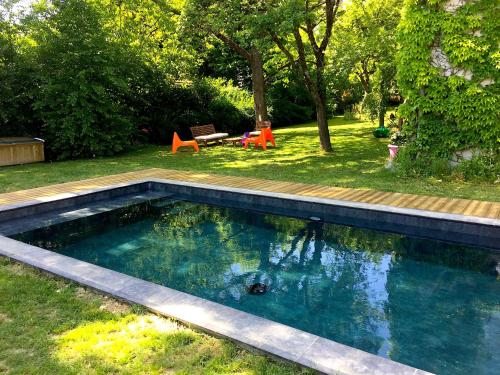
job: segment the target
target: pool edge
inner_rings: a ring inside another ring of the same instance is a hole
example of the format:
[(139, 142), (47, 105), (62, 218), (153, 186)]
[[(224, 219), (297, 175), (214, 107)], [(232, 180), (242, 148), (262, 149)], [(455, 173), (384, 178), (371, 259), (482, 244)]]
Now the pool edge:
[[(114, 194), (119, 191), (143, 189), (161, 191), (169, 188), (174, 193), (211, 197), (220, 201), (230, 201), (232, 196), (253, 209), (259, 205), (266, 207), (266, 202), (282, 210), (286, 207), (299, 211), (316, 211), (315, 215), (337, 224), (365, 227), (371, 229), (436, 240), (452, 242), (469, 246), (482, 247), (500, 253), (500, 219), (489, 218), (424, 210), (325, 198), (241, 188), (205, 183), (159, 178), (144, 178), (77, 192), (63, 193), (38, 200), (31, 200), (13, 204), (0, 206), (0, 222), (20, 211), (36, 214), (38, 209), (51, 205), (64, 205), (75, 199), (84, 201), (86, 196)], [(331, 216), (342, 217), (347, 221), (338, 222), (331, 218)], [(236, 207), (242, 207), (239, 203)]]
[[(351, 347), (275, 322), (195, 296), (72, 258), (20, 242), (0, 235), (0, 255), (20, 262), (100, 291), (122, 300), (142, 305), (152, 311), (172, 318), (202, 330), (256, 350), (327, 374), (360, 375), (394, 374), (423, 375), (432, 373), (421, 370)], [(297, 350), (303, 346), (304, 350)]]

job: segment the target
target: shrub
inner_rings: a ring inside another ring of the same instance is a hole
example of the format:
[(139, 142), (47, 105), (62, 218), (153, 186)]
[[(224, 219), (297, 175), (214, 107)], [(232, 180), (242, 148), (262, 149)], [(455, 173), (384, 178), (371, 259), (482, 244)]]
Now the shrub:
[(419, 154), (418, 150), (412, 145), (407, 145), (400, 149), (396, 157), (395, 164), (396, 170), (402, 175), (406, 177), (426, 177), (431, 176), (442, 177), (450, 175), (451, 171), (449, 160), (445, 158), (433, 155), (434, 156), (423, 155)]
[(123, 65), (128, 59), (117, 46), (109, 45), (101, 28), (99, 16), (95, 10), (85, 2), (72, 0), (64, 2), (57, 2), (58, 11), (48, 20), (49, 26), (39, 36), (39, 60), (42, 64), (40, 71), (40, 91), (34, 105), (43, 120), (43, 135), (46, 139), (50, 157), (62, 158), (90, 157), (113, 154), (122, 151), (130, 144), (133, 131), (130, 113), (125, 103), (129, 90)]
[(145, 98), (146, 103), (145, 112), (142, 118), (141, 127), (148, 129), (150, 142), (164, 144), (171, 142), (173, 132), (177, 132), (181, 138), (190, 139), (192, 136), (189, 128), (192, 126), (213, 123), (218, 131), (234, 134), (239, 134), (254, 128), (253, 113), (253, 101), (249, 92), (235, 87), (232, 83), (221, 80), (204, 79), (183, 85), (178, 85), (165, 82), (151, 91), (151, 97)]
[(314, 119), (315, 114), (314, 109), (314, 105), (311, 97), (306, 88), (302, 85), (293, 81), (286, 85), (282, 82), (274, 84), (269, 90), (271, 112), (271, 117), (274, 125), (284, 126), (299, 123), (309, 122)]
[(376, 129), (373, 132), (374, 137), (379, 138), (385, 138), (389, 137), (390, 131), (388, 128), (384, 127), (380, 127)]
[(371, 122), (378, 118), (379, 114), (379, 105), (381, 101), (380, 95), (376, 92), (372, 92), (365, 95), (361, 104), (361, 108), (364, 114), (369, 118)]
[(473, 157), (471, 160), (465, 160), (460, 163), (453, 172), (453, 176), (466, 180), (476, 180), (474, 179), (488, 180), (492, 182), (500, 180), (500, 153), (493, 150), (483, 151), (481, 155)]
[(494, 182), (500, 180), (500, 151), (493, 149), (487, 150), (469, 160), (463, 160), (456, 167), (452, 167), (449, 158), (441, 156), (437, 153), (433, 154), (423, 153), (412, 143), (408, 144), (398, 152), (395, 162), (396, 169), (402, 175), (408, 177), (426, 177), (431, 176), (453, 178), (466, 181), (479, 180)]
[(349, 121), (355, 120), (357, 119), (356, 114), (352, 111), (345, 111), (343, 116), (344, 120)]
[(6, 21), (3, 21), (0, 13), (0, 136), (41, 136), (41, 122), (32, 108), (32, 99), (36, 94), (39, 84), (36, 72), (36, 68), (32, 54), (23, 54), (23, 43), (15, 38), (19, 32), (17, 24), (10, 24)]

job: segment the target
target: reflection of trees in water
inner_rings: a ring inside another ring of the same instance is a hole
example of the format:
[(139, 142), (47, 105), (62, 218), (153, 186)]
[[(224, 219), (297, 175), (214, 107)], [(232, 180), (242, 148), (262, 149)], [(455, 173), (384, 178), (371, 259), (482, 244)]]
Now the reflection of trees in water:
[[(352, 244), (351, 236), (352, 232), (343, 227), (271, 216), (267, 216), (265, 221), (280, 229), (288, 227), (286, 221), (290, 220), (294, 229), (287, 233), (284, 250), (279, 257), (272, 258), (273, 262), (267, 262), (265, 268), (261, 266), (260, 270), (265, 270), (271, 277), (273, 285), (271, 292), (281, 299), (281, 304), (266, 305), (269, 317), (285, 315), (289, 322), (298, 327), (331, 337), (335, 337), (346, 343), (377, 353), (381, 340), (376, 339), (380, 315), (384, 313), (382, 308), (368, 298), (367, 293), (369, 289), (369, 273), (375, 274), (376, 265), (365, 252), (350, 250), (346, 244)], [(366, 236), (363, 243), (365, 247), (370, 247), (378, 252), (378, 261), (382, 258), (387, 242), (380, 237)], [(293, 309), (293, 316), (282, 309)], [(279, 229), (277, 236), (283, 236), (283, 231)], [(270, 245), (267, 250), (272, 253), (274, 249)], [(356, 317), (352, 314), (356, 309)]]
[(57, 252), (67, 246), (90, 237), (100, 235), (114, 229), (123, 227), (144, 219), (150, 217), (155, 211), (153, 207), (146, 203), (141, 203), (123, 207), (91, 216), (83, 217), (76, 220), (70, 220), (18, 234), (12, 237), (20, 241), (49, 250)]
[(216, 288), (224, 287), (223, 273), (233, 261), (232, 256), (236, 254), (221, 250), (230, 238), (242, 230), (242, 224), (232, 220), (230, 216), (225, 213), (225, 209), (183, 202), (176, 202), (174, 206), (164, 209), (154, 223), (148, 236), (149, 244), (148, 249), (142, 248), (138, 256), (130, 259), (129, 267), (145, 268), (153, 281), (187, 290), (197, 287)]

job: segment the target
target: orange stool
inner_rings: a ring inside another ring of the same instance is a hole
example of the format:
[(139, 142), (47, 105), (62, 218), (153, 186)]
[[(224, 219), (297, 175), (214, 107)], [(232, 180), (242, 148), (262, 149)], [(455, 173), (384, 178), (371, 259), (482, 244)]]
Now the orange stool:
[(272, 133), (271, 128), (263, 128), (259, 136), (255, 137), (246, 138), (244, 141), (244, 148), (248, 148), (248, 144), (250, 143), (254, 143), (256, 149), (259, 145), (265, 150), (267, 150), (267, 142), (269, 141), (275, 147), (276, 145), (274, 137)]
[(188, 147), (193, 147), (196, 152), (200, 151), (199, 150), (199, 146), (195, 140), (186, 141), (182, 141), (176, 132), (174, 132), (172, 146), (172, 151), (174, 155), (176, 153), (178, 148), (187, 146)]

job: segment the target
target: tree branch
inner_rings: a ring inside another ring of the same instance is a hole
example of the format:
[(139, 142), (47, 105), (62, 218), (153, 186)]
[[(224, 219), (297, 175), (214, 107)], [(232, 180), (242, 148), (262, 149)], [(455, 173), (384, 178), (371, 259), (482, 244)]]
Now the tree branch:
[(226, 44), (232, 49), (236, 52), (243, 56), (246, 60), (251, 61), (251, 56), (250, 52), (245, 49), (238, 44), (232, 39), (225, 35), (220, 32), (214, 32), (213, 35)]
[(319, 48), (322, 53), (326, 50), (327, 47), (332, 34), (333, 26), (338, 8), (340, 4), (340, 0), (325, 0), (325, 9), (326, 23), (325, 34), (323, 39)]
[[(309, 17), (306, 17), (306, 27), (302, 29), (307, 33), (309, 41), (313, 49), (314, 54), (317, 56), (320, 51), (316, 39), (314, 35), (314, 31), (315, 25), (314, 25)], [(309, 0), (306, 0), (305, 5), (306, 16), (310, 11), (309, 4)]]
[(292, 54), (286, 47), (282, 40), (273, 32), (269, 32), (269, 34), (278, 47), (283, 53), (289, 61), (292, 66), (296, 66), (297, 64)]
[(303, 72), (306, 83), (309, 87), (311, 91), (317, 92), (317, 87), (314, 82), (310, 74), (307, 63), (305, 50), (302, 38), (300, 34), (300, 31), (297, 27), (293, 32), (297, 47), (299, 64)]

